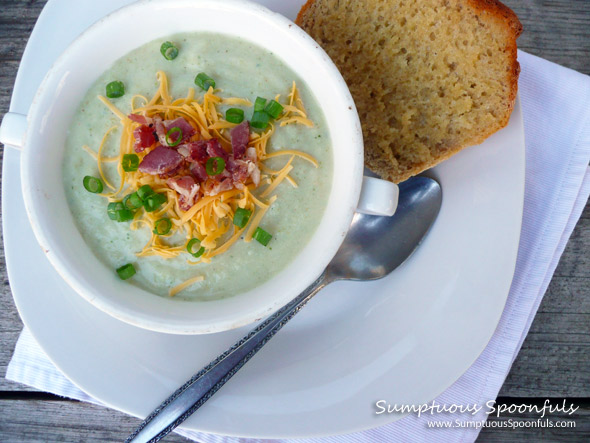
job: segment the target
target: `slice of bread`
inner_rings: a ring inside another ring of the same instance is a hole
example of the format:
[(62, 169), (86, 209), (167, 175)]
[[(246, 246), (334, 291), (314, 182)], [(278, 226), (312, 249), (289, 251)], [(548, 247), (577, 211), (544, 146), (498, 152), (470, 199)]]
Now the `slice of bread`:
[(439, 163), (466, 147), (480, 143), (493, 133), (507, 125), (516, 97), (519, 69), (516, 40), (522, 31), (522, 25), (512, 10), (495, 0), (309, 0), (300, 11), (296, 22), (323, 47), (340, 70), (349, 87), (355, 101), (363, 127), (366, 166), (381, 177), (398, 183)]

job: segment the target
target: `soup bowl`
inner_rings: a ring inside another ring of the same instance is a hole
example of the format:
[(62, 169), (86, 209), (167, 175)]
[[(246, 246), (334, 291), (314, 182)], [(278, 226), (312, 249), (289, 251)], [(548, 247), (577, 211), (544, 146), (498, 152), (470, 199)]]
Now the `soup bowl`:
[[(397, 203), (397, 187), (389, 182), (363, 177), (363, 145), (361, 127), (353, 100), (341, 75), (324, 51), (305, 33), (286, 18), (254, 3), (231, 0), (144, 0), (120, 9), (97, 22), (75, 40), (50, 69), (38, 91), (27, 116), (7, 113), (2, 123), (0, 138), (5, 144), (22, 148), (21, 164), (22, 192), (29, 219), (37, 239), (50, 262), (75, 291), (96, 307), (125, 322), (155, 331), (180, 334), (212, 333), (242, 326), (267, 316), (292, 299), (318, 277), (336, 253), (349, 227), (355, 210), (382, 215), (392, 215)], [(242, 38), (266, 49), (278, 57), (305, 82), (316, 98), (325, 117), (333, 149), (333, 173), (326, 207), (317, 229), (305, 246), (283, 270), (256, 288), (224, 298), (208, 301), (190, 301), (158, 296), (118, 278), (115, 272), (98, 259), (79, 232), (67, 201), (62, 177), (65, 143), (70, 123), (85, 93), (104, 70), (130, 51), (149, 42), (178, 32), (213, 32)]]

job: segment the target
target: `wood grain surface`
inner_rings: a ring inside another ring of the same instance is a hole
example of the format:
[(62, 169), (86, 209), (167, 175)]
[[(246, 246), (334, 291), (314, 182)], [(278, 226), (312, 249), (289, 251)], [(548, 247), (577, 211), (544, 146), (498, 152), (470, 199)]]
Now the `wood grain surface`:
[[(541, 403), (548, 397), (557, 402), (566, 398), (581, 408), (571, 417), (558, 414), (549, 415), (552, 420), (575, 419), (576, 428), (502, 428), (497, 426), (484, 429), (479, 436), (479, 442), (546, 441), (590, 441), (590, 206), (588, 204), (572, 235), (522, 348), (500, 392), (498, 401), (508, 404)], [(22, 325), (13, 303), (7, 276), (2, 243), (0, 247), (0, 271), (2, 279), (0, 298), (0, 441), (78, 442), (83, 441), (122, 441), (139, 421), (123, 414), (97, 406), (60, 398), (5, 380), (4, 375)], [(520, 49), (590, 75), (590, 0), (505, 0), (522, 21), (525, 30), (518, 42)], [(13, 84), (25, 45), (44, 4), (45, 0), (0, 0), (0, 119), (8, 110)], [(518, 414), (493, 421), (522, 420), (533, 416)], [(187, 441), (174, 434), (165, 441)]]

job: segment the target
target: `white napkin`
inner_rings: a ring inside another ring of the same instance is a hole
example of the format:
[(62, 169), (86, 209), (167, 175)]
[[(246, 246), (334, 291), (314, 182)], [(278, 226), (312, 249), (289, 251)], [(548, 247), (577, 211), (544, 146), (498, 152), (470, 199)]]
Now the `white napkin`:
[[(519, 86), (524, 116), (526, 144), (526, 184), (523, 222), (515, 276), (501, 320), (489, 344), (477, 360), (462, 377), (435, 400), (438, 405), (484, 405), (487, 401), (495, 399), (521, 346), (567, 242), (590, 194), (590, 92), (590, 77), (519, 51), (519, 59), (522, 69)], [(293, 441), (304, 442), (378, 442), (437, 441), (456, 442), (475, 441), (480, 430), (473, 428), (429, 429), (427, 422), (455, 420), (486, 420), (485, 407), (477, 415), (465, 414), (410, 415), (397, 422), (371, 430), (353, 434)], [(100, 404), (77, 388), (55, 368), (28, 331), (24, 329), (19, 339), (5, 378), (59, 395)], [(256, 441), (178, 430), (179, 434), (203, 442), (235, 442)]]

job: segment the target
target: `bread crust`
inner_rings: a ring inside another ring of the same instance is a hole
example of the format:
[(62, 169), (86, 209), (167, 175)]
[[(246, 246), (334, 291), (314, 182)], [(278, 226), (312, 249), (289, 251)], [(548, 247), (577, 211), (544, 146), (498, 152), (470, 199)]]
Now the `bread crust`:
[[(469, 5), (474, 9), (480, 11), (484, 10), (503, 19), (503, 21), (513, 29), (515, 41), (521, 34), (523, 30), (523, 26), (515, 13), (508, 7), (499, 1), (497, 0), (467, 0)], [(308, 1), (310, 4), (313, 0)]]
[[(419, 164), (413, 164), (410, 168), (399, 170), (397, 162), (394, 158), (388, 158), (386, 153), (381, 152), (373, 146), (371, 152), (365, 154), (367, 166), (383, 178), (396, 182), (400, 182), (429, 168), (447, 159), (468, 146), (476, 145), (481, 143), (492, 134), (507, 125), (516, 100), (520, 67), (517, 58), (517, 49), (516, 40), (523, 30), (522, 25), (515, 13), (509, 8), (497, 0), (459, 0), (459, 3), (471, 9), (476, 14), (478, 21), (480, 16), (485, 16), (485, 20), (493, 21), (507, 31), (508, 38), (503, 52), (509, 60), (507, 64), (505, 81), (509, 88), (505, 105), (502, 110), (502, 114), (494, 124), (480, 129), (477, 133), (472, 133), (468, 143), (457, 144), (446, 147), (442, 150), (430, 161), (426, 161)], [(296, 24), (305, 29), (305, 22), (313, 22), (313, 7), (316, 2), (321, 2), (321, 0), (308, 0), (302, 7), (296, 19)], [(364, 125), (363, 119), (361, 115), (361, 120)]]
[[(517, 45), (516, 41), (523, 31), (523, 26), (515, 13), (507, 6), (497, 0), (467, 0), (469, 5), (475, 10), (480, 12), (485, 11), (498, 18), (510, 28), (513, 34), (513, 38), (509, 43), (507, 50), (511, 53), (512, 63), (509, 78), (511, 92), (510, 99), (511, 107), (505, 122), (500, 129), (506, 126), (509, 121), (509, 116), (514, 108), (518, 87), (518, 81), (520, 73), (520, 65), (517, 59)], [(482, 138), (479, 143), (483, 142), (491, 133), (487, 136)]]
[(298, 26), (302, 27), (302, 23), (303, 17), (307, 11), (313, 4), (316, 0), (307, 0), (307, 2), (303, 5), (298, 14), (296, 18), (295, 22)]

